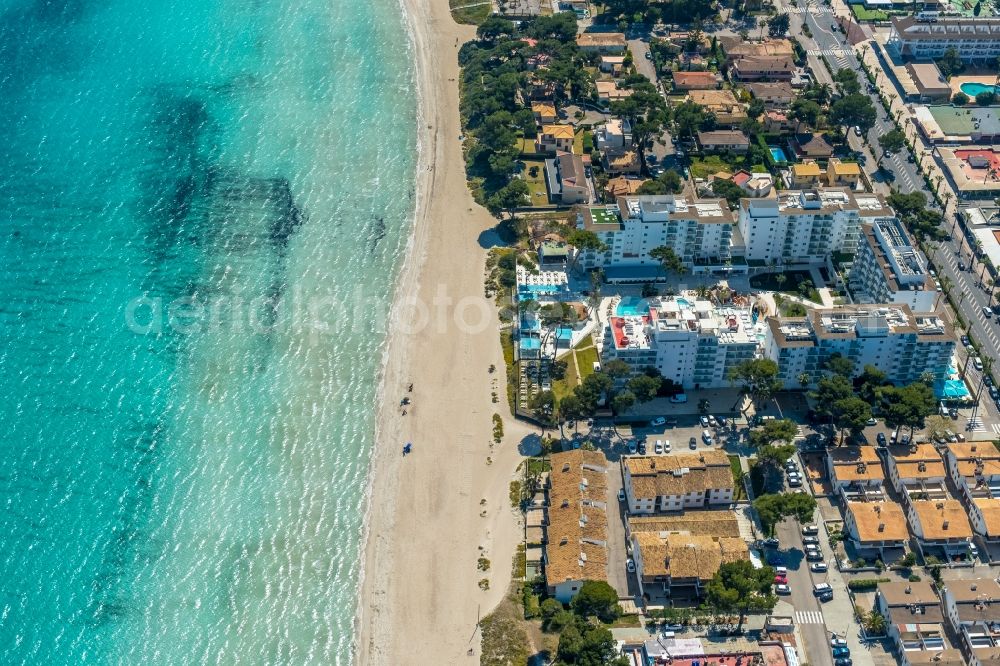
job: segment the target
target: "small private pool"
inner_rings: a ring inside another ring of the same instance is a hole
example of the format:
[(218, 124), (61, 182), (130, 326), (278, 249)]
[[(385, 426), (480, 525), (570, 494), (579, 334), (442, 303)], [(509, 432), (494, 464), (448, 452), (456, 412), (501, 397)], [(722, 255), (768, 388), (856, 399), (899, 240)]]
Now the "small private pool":
[(985, 84), (978, 82), (968, 82), (960, 84), (960, 90), (971, 98), (975, 98), (979, 94), (983, 92), (989, 92), (998, 93), (997, 86), (993, 85)]
[(773, 159), (779, 164), (788, 162), (786, 154), (781, 147), (773, 146), (768, 146), (768, 149)]

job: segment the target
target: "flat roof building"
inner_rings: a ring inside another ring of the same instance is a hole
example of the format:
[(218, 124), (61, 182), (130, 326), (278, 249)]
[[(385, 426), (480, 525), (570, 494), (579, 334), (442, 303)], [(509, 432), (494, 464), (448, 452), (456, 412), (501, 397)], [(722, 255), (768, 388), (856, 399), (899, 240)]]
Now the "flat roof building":
[(906, 525), (905, 515), (898, 503), (885, 501), (880, 502), (848, 501), (844, 512), (845, 530), (860, 551), (870, 552), (877, 551), (879, 559), (886, 561), (885, 551), (889, 549), (902, 549), (909, 536)]
[(885, 474), (879, 457), (874, 447), (868, 446), (841, 446), (828, 449), (826, 456), (827, 473), (835, 493), (848, 502), (856, 500), (865, 501), (881, 501), (883, 497), (882, 487), (885, 480)]
[(959, 635), (970, 658), (969, 662), (970, 666), (995, 666), (1000, 658), (1000, 586), (995, 579), (988, 578), (962, 580), (951, 580), (944, 586), (942, 599), (946, 615)]
[(891, 16), (891, 33), (886, 44), (896, 47), (902, 56), (918, 60), (938, 60), (950, 48), (954, 48), (963, 61), (995, 64), (1000, 52), (1000, 19), (982, 17), (968, 18), (939, 16), (933, 22), (923, 21), (914, 16)]
[(903, 226), (896, 217), (881, 217), (861, 226), (862, 241), (859, 245), (850, 271), (849, 284), (856, 301), (864, 303), (888, 303), (907, 304), (913, 311), (929, 312), (936, 309), (938, 294), (922, 254), (917, 250)]

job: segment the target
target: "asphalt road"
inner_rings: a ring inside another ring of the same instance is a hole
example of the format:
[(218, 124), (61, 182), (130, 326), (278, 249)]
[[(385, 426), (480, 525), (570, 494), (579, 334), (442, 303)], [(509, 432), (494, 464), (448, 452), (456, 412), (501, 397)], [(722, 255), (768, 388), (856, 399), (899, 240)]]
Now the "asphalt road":
[[(833, 666), (833, 661), (829, 646), (829, 633), (823, 620), (823, 609), (816, 597), (812, 594), (813, 575), (809, 570), (802, 544), (799, 525), (796, 520), (786, 519), (776, 527), (776, 533), (783, 557), (783, 563), (788, 569), (788, 577), (791, 594), (780, 598), (792, 604), (795, 612), (795, 620), (807, 648), (802, 652), (809, 655), (808, 662), (814, 666)], [(825, 581), (825, 575), (818, 574), (817, 582)]]

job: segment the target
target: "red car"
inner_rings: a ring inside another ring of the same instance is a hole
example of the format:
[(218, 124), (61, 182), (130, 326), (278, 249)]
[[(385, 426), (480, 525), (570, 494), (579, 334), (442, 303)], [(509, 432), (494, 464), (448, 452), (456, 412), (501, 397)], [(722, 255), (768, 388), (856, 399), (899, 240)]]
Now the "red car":
[(774, 581), (775, 584), (787, 584), (787, 577), (784, 575), (780, 575), (780, 574), (775, 576)]

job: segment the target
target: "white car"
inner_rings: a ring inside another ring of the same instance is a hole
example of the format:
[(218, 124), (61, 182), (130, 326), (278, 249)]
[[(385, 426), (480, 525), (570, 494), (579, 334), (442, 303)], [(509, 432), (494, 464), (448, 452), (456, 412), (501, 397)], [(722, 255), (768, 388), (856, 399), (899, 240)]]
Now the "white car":
[(664, 450), (663, 444), (661, 440), (657, 440), (654, 446), (654, 450), (655, 454), (663, 454)]
[(659, 427), (665, 425), (666, 421), (665, 417), (658, 417), (653, 419), (650, 423), (650, 427)]
[(623, 502), (625, 501), (626, 497), (624, 489), (620, 489), (618, 493), (618, 501)]
[(816, 535), (820, 532), (818, 526), (814, 524), (803, 526), (802, 530), (802, 534), (806, 536), (812, 535)]
[(791, 593), (789, 585), (785, 584), (777, 584), (775, 587), (776, 594), (781, 595), (788, 595)]
[(671, 451), (671, 445), (670, 440), (664, 440), (663, 445), (663, 452), (666, 453), (670, 453)]
[(631, 558), (627, 560), (627, 562), (626, 567), (628, 572), (631, 573), (635, 573), (636, 569), (636, 566), (633, 560)]
[(710, 426), (710, 424), (709, 420), (707, 416), (701, 416), (700, 419), (700, 423), (703, 428), (706, 428)]
[(810, 565), (810, 569), (812, 572), (821, 573), (828, 571), (828, 565), (824, 562), (815, 562)]
[(708, 421), (711, 427), (718, 427), (718, 422), (716, 418), (712, 415), (708, 415)]
[(830, 643), (831, 647), (846, 647), (848, 644), (846, 640), (842, 638), (834, 636), (831, 639)]

